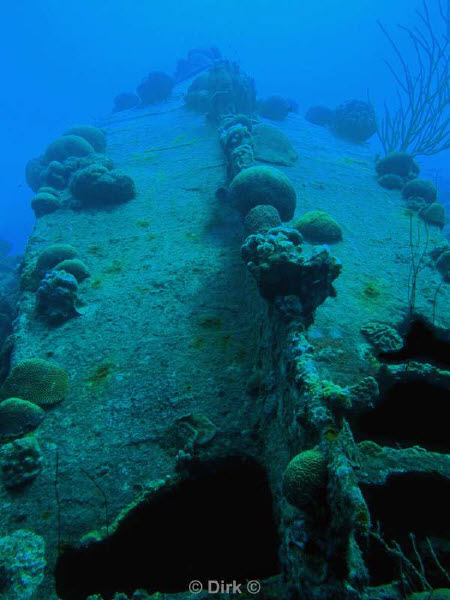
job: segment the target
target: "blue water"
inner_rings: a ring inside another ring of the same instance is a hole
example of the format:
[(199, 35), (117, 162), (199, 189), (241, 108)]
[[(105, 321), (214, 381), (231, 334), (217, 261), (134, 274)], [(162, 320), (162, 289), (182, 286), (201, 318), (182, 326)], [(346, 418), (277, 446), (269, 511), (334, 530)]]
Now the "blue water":
[[(2, 6), (0, 23), (0, 45), (2, 60), (2, 92), (0, 96), (2, 191), (0, 206), (0, 236), (13, 242), (15, 251), (22, 251), (35, 218), (29, 206), (33, 195), (24, 182), (24, 164), (31, 158), (41, 153), (45, 145), (74, 123), (89, 122), (111, 111), (113, 97), (124, 90), (133, 91), (142, 78), (151, 70), (174, 72), (177, 59), (186, 55), (189, 48), (216, 43), (226, 58), (239, 61), (243, 69), (255, 78), (259, 95), (280, 94), (297, 99), (302, 115), (311, 104), (326, 104), (334, 106), (350, 98), (366, 99), (368, 89), (376, 107), (381, 107), (384, 99), (394, 98), (393, 80), (382, 59), (392, 57), (392, 52), (376, 23), (378, 18), (393, 31), (398, 22), (411, 26), (416, 23), (415, 10), (420, 4), (409, 0), (323, 0), (319, 3), (311, 1), (273, 0), (178, 0), (174, 2), (99, 0), (40, 0), (22, 0)], [(441, 199), (447, 197), (450, 186), (443, 175), (448, 156), (444, 154), (419, 162), (430, 169), (429, 175), (439, 169)], [(370, 142), (376, 149), (377, 143), (374, 137)]]

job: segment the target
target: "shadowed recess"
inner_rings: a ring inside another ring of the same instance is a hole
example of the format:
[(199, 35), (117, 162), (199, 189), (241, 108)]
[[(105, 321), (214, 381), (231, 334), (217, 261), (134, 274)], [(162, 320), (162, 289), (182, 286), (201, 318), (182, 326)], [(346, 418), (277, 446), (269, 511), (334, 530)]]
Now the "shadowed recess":
[(84, 600), (90, 594), (101, 594), (105, 600), (112, 598), (115, 592), (131, 593), (139, 588), (152, 592), (180, 592), (188, 589), (189, 581), (196, 579), (204, 583), (208, 580), (242, 581), (266, 578), (278, 573), (278, 536), (273, 514), (272, 498), (264, 469), (256, 462), (248, 458), (234, 457), (200, 464), (192, 477), (164, 489), (133, 507), (121, 522), (116, 531), (108, 539), (82, 547), (71, 547), (60, 555), (55, 571), (56, 589), (61, 600)]
[[(420, 553), (425, 563), (427, 577), (435, 587), (446, 586), (441, 573), (429, 555), (426, 538), (433, 540), (433, 546), (439, 549), (439, 558), (444, 568), (448, 571), (450, 567), (450, 555), (448, 544), (442, 545), (436, 542), (440, 539), (447, 539), (450, 535), (450, 513), (448, 509), (448, 499), (450, 495), (450, 481), (437, 474), (411, 471), (407, 473), (398, 473), (390, 475), (384, 485), (375, 485), (359, 484), (368, 505), (373, 523), (380, 524), (383, 538), (391, 547), (394, 540), (399, 543), (405, 556), (417, 564), (409, 535), (413, 532)], [(381, 585), (398, 578), (398, 560), (387, 553), (381, 544), (371, 537), (369, 543), (364, 547), (371, 577), (371, 585)]]
[(381, 445), (395, 446), (399, 444), (406, 447), (418, 445), (430, 451), (450, 453), (450, 445), (448, 421), (445, 415), (447, 414), (450, 392), (442, 387), (425, 382), (415, 381), (413, 382), (397, 383), (388, 389), (381, 400), (374, 409), (360, 416), (355, 423), (355, 436), (358, 441), (365, 440), (371, 440)]
[(410, 323), (408, 329), (404, 335), (404, 346), (400, 351), (381, 354), (380, 359), (387, 363), (397, 363), (409, 360), (431, 363), (442, 368), (450, 368), (450, 339), (447, 339), (449, 335), (447, 331), (442, 331), (428, 323), (422, 319), (416, 319)]

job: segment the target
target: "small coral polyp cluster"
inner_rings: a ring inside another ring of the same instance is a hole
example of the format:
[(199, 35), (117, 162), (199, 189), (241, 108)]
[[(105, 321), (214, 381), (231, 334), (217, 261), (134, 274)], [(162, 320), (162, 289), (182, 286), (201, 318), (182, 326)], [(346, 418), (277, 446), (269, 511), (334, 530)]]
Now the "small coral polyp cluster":
[[(329, 296), (336, 295), (332, 283), (341, 272), (341, 264), (331, 254), (327, 247), (318, 246), (306, 257), (302, 248), (303, 237), (297, 230), (279, 226), (283, 222), (290, 221), (294, 216), (296, 205), (296, 192), (288, 177), (274, 167), (255, 165), (253, 130), (253, 120), (246, 115), (232, 112), (222, 117), (219, 127), (220, 143), (227, 159), (227, 174), (230, 181), (226, 195), (231, 205), (241, 214), (247, 231), (251, 234), (242, 245), (241, 254), (256, 282), (262, 297), (272, 302), (278, 297), (297, 296), (300, 300), (301, 310), (306, 322), (312, 322), (314, 310)], [(304, 217), (298, 228), (305, 224), (305, 231), (312, 232), (312, 238), (328, 241), (338, 241), (343, 237), (339, 226), (326, 212)]]
[(224, 116), (241, 114), (250, 115), (255, 111), (256, 103), (256, 93), (253, 79), (242, 72), (237, 64), (229, 61), (221, 60), (215, 62), (211, 69), (196, 78), (190, 86), (185, 99), (186, 106), (196, 111), (206, 113), (212, 121), (219, 122)]
[(366, 102), (359, 100), (349, 100), (340, 105), (335, 109), (331, 109), (327, 107), (318, 105), (310, 107), (305, 115), (305, 119), (313, 124), (328, 128), (337, 136), (352, 142), (359, 143), (363, 143), (372, 137), (377, 131), (376, 115), (373, 106)]
[(450, 284), (450, 244), (446, 243), (433, 249), (430, 255), (433, 260), (437, 270), (438, 270), (442, 277), (443, 282)]
[(178, 60), (175, 72), (173, 76), (161, 71), (151, 71), (142, 81), (138, 86), (135, 93), (129, 91), (118, 94), (114, 99), (113, 112), (119, 112), (135, 108), (140, 108), (161, 103), (167, 100), (171, 95), (174, 85), (200, 72), (210, 68), (221, 59), (221, 53), (217, 47), (213, 46), (209, 47), (200, 47), (189, 50), (187, 57)]
[[(112, 161), (104, 153), (106, 149), (106, 138), (103, 131), (95, 127), (87, 125), (80, 125), (71, 128), (62, 136), (49, 144), (42, 156), (31, 160), (26, 166), (26, 176), (29, 186), (37, 193), (32, 202), (32, 207), (37, 218), (42, 218), (61, 209), (83, 210), (110, 207), (127, 202), (135, 197), (136, 192), (133, 180), (127, 175), (114, 169)], [(79, 286), (89, 274), (87, 267), (78, 257), (76, 249), (67, 244), (57, 244), (44, 249), (34, 262), (28, 260), (22, 271), (22, 289), (36, 293), (36, 314), (46, 320), (49, 325), (59, 325), (80, 314)]]
[(26, 167), (26, 179), (29, 186), (36, 194), (31, 204), (36, 216), (40, 218), (63, 208), (72, 208), (97, 207), (125, 202), (134, 198), (136, 193), (133, 180), (128, 176), (114, 169), (111, 159), (105, 155), (106, 139), (102, 130), (88, 125), (80, 125), (71, 128), (62, 136), (51, 142), (42, 155), (29, 161)]
[[(320, 322), (315, 332), (308, 331), (321, 304), (337, 294), (334, 285), (343, 268), (328, 246), (342, 242), (343, 230), (330, 214), (317, 209), (296, 216), (297, 192), (286, 172), (258, 162), (294, 166), (298, 154), (281, 131), (254, 118), (255, 112), (266, 118), (283, 120), (295, 106), (275, 95), (257, 103), (253, 80), (232, 63), (222, 60), (216, 48), (193, 50), (177, 65), (176, 82), (201, 72), (189, 87), (185, 106), (203, 113), (217, 125), (220, 145), (226, 159), (226, 182), (215, 194), (230, 210), (237, 233), (245, 232), (240, 251), (243, 264), (233, 265), (233, 276), (238, 270), (245, 298), (250, 295), (245, 268), (251, 276), (252, 304), (244, 318), (257, 306), (257, 318), (248, 324), (255, 330), (253, 376), (236, 375), (231, 402), (247, 397), (250, 428), (241, 432), (239, 418), (228, 418), (237, 405), (224, 402), (225, 392), (217, 387), (216, 371), (210, 373), (213, 390), (208, 408), (215, 411), (217, 399), (228, 429), (222, 429), (194, 404), (199, 398), (186, 397), (160, 401), (166, 390), (157, 379), (166, 377), (161, 355), (156, 377), (148, 381), (149, 356), (137, 341), (144, 369), (130, 369), (130, 382), (142, 376), (145, 385), (156, 390), (149, 415), (171, 420), (173, 425), (148, 431), (149, 420), (133, 413), (143, 395), (129, 388), (122, 401), (121, 375), (111, 378), (113, 362), (105, 361), (94, 368), (87, 382), (92, 391), (111, 379), (111, 397), (94, 414), (110, 425), (117, 409), (117, 430), (134, 436), (119, 441), (120, 453), (107, 456), (109, 465), (95, 470), (103, 477), (118, 457), (121, 485), (111, 477), (105, 492), (88, 474), (105, 501), (105, 528), (85, 536), (80, 545), (62, 551), (58, 544), (55, 574), (57, 596), (70, 597), (74, 572), (83, 580), (87, 571), (74, 569), (66, 583), (64, 571), (77, 563), (78, 552), (88, 551), (89, 590), (78, 594), (87, 600), (158, 600), (164, 593), (130, 589), (146, 585), (145, 580), (129, 581), (124, 588), (108, 581), (113, 563), (121, 577), (118, 555), (112, 553), (122, 516), (109, 528), (107, 500), (115, 494), (111, 515), (123, 508), (124, 489), (144, 488), (144, 493), (128, 508), (132, 529), (155, 533), (146, 520), (155, 505), (168, 504), (170, 526), (179, 505), (170, 501), (186, 483), (197, 485), (206, 462), (215, 476), (225, 455), (227, 487), (231, 487), (229, 458), (236, 447), (240, 463), (248, 463), (254, 453), (268, 471), (273, 498), (280, 537), (272, 541), (280, 559), (273, 572), (284, 588), (279, 595), (263, 589), (264, 596), (316, 600), (391, 600), (448, 597), (449, 590), (438, 589), (412, 594), (414, 576), (425, 578), (426, 562), (413, 542), (414, 573), (396, 541), (392, 541), (393, 553), (372, 526), (378, 517), (376, 496), (384, 495), (381, 504), (395, 503), (395, 493), (383, 494), (400, 478), (421, 475), (450, 480), (449, 467), (422, 448), (382, 447), (364, 438), (362, 420), (384, 404), (389, 385), (443, 381), (446, 393), (450, 387), (450, 373), (435, 365), (409, 359), (409, 354), (423, 353), (403, 326), (376, 321), (376, 313), (353, 333), (371, 362), (358, 361), (351, 380), (340, 367), (349, 357), (335, 337), (350, 334), (353, 315), (336, 324), (343, 311), (325, 315), (324, 323), (341, 332), (324, 337)], [(50, 144), (42, 156), (29, 163), (26, 175), (36, 194), (32, 204), (44, 233), (53, 225), (51, 213), (65, 208), (65, 217), (86, 220), (106, 206), (118, 217), (137, 206), (119, 207), (136, 196), (133, 180), (115, 169), (106, 155), (104, 133), (94, 127), (78, 126)], [(53, 422), (45, 415), (69, 394), (69, 376), (63, 367), (39, 358), (21, 360), (14, 356), (13, 367), (0, 381), (0, 473), (7, 491), (23, 487), (45, 469), (38, 438), (54, 434)], [(80, 295), (90, 272), (76, 248), (67, 244), (40, 245), (42, 238), (36, 237), (38, 252), (28, 251), (21, 270), (22, 291), (36, 318), (26, 322), (51, 342), (68, 339), (82, 321), (83, 305)], [(440, 208), (433, 183), (418, 179), (419, 169), (411, 156), (395, 152), (376, 163), (380, 183), (387, 190), (400, 190), (409, 211), (416, 211), (427, 223), (440, 224)], [(332, 110), (316, 106), (308, 112), (308, 121), (328, 127), (337, 135), (360, 144), (373, 134), (376, 121), (371, 105), (352, 100)], [(116, 112), (137, 106), (151, 106), (170, 97), (173, 79), (153, 70), (139, 87), (138, 94), (123, 94), (116, 98)], [(433, 249), (430, 255), (445, 282), (450, 282), (450, 245)], [(165, 514), (162, 523), (164, 542), (168, 539), (170, 577), (177, 563), (172, 560), (173, 542), (189, 544), (193, 538), (174, 527), (175, 537), (167, 536)], [(154, 483), (129, 485), (127, 472), (141, 478), (155, 467), (164, 473), (167, 465), (170, 473)], [(78, 527), (99, 522), (86, 501), (81, 504), (72, 538), (79, 533)], [(399, 563), (399, 581), (373, 587), (379, 555), (391, 580)], [(222, 316), (205, 313), (197, 321), (212, 334), (222, 327)], [(2, 546), (15, 547), (10, 539), (0, 539), (0, 589), (10, 586), (10, 565), (2, 572)], [(126, 542), (118, 545), (118, 553), (141, 548), (125, 526)], [(44, 484), (54, 488), (59, 511), (58, 463)], [(87, 451), (102, 454), (96, 428), (88, 438)], [(180, 492), (180, 499), (189, 518), (196, 502)], [(157, 454), (148, 459), (140, 444), (158, 444)], [(87, 337), (95, 352), (116, 340), (107, 336), (100, 344)], [(118, 305), (135, 290), (131, 287), (112, 297)], [(368, 284), (364, 296), (376, 298), (379, 288)], [(239, 490), (239, 511), (248, 499), (237, 484), (231, 490)], [(104, 569), (106, 584), (98, 586), (93, 579)], [(443, 535), (438, 548), (448, 555), (448, 544)], [(100, 546), (108, 550), (104, 565), (97, 552)], [(109, 272), (120, 271), (122, 263), (115, 258)], [(406, 486), (410, 494), (421, 494), (416, 484)], [(430, 494), (429, 507), (438, 502), (438, 494)], [(448, 334), (438, 340), (448, 351)], [(159, 459), (168, 448), (170, 463)], [(41, 424), (46, 417), (51, 429), (46, 432)], [(443, 575), (438, 562), (433, 579)], [(169, 366), (171, 372), (183, 364), (182, 360)], [(350, 311), (356, 306), (350, 302), (342, 309)], [(217, 287), (221, 302), (225, 286)], [(230, 377), (241, 368), (233, 364)], [(184, 548), (177, 559), (185, 563)], [(147, 324), (148, 310), (140, 314)], [(381, 505), (381, 523), (387, 509)], [(187, 413), (180, 401), (191, 405)], [(146, 228), (147, 220), (136, 221)]]
[(29, 359), (18, 363), (11, 371), (0, 389), (0, 444), (4, 443), (0, 451), (0, 470), (4, 485), (8, 488), (17, 488), (22, 487), (33, 480), (41, 472), (43, 465), (42, 451), (36, 439), (31, 434), (40, 424), (45, 417), (45, 410), (61, 402), (67, 395), (69, 387), (69, 379), (68, 374), (64, 369), (57, 365), (41, 359)]
[(258, 101), (257, 106), (258, 113), (263, 117), (272, 120), (281, 121), (285, 119), (290, 112), (297, 112), (298, 108), (296, 102), (293, 101), (278, 95), (274, 95)]
[(364, 142), (374, 135), (377, 129), (375, 112), (373, 106), (365, 102), (358, 100), (350, 100), (338, 106), (335, 110), (331, 128), (337, 136), (356, 142), (360, 143)]
[(36, 293), (36, 314), (42, 318), (50, 325), (56, 326), (62, 324), (71, 318), (80, 315), (81, 302), (79, 296), (79, 286), (89, 275), (89, 271), (84, 262), (79, 259), (77, 250), (69, 244), (54, 244), (46, 248), (33, 260), (28, 261), (22, 273), (22, 289)]
[(445, 207), (439, 203), (436, 187), (432, 181), (418, 178), (420, 169), (413, 156), (403, 152), (392, 152), (377, 161), (375, 166), (378, 177), (378, 183), (387, 190), (400, 190), (406, 206), (409, 211), (416, 213), (425, 223), (436, 226), (442, 229), (446, 223)]
[(137, 93), (141, 101), (142, 107), (151, 104), (156, 104), (165, 100), (169, 97), (172, 91), (174, 83), (173, 78), (164, 72), (155, 71), (149, 73), (147, 77), (140, 84), (137, 89)]

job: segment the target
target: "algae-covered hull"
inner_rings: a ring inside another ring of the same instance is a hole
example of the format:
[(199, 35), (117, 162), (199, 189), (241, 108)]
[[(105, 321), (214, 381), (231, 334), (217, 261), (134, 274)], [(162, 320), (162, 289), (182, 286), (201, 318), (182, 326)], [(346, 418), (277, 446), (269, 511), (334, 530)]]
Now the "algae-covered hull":
[[(449, 448), (443, 420), (450, 387), (449, 290), (429, 253), (444, 243), (440, 229), (407, 211), (399, 193), (378, 186), (372, 158), (366, 147), (339, 140), (293, 113), (278, 126), (293, 146), (284, 159), (259, 135), (253, 165), (269, 164), (287, 176), (296, 194), (296, 217), (279, 228), (259, 231), (250, 259), (242, 260), (241, 247), (249, 234), (227, 186), (236, 169), (236, 154), (223, 142), (224, 130), (184, 107), (181, 85), (171, 101), (152, 109), (133, 109), (115, 114), (98, 125), (106, 134), (106, 156), (135, 183), (135, 197), (107, 204), (74, 202), (75, 186), (62, 189), (57, 209), (40, 214), (26, 250), (18, 315), (14, 325), (10, 373), (3, 387), (3, 399), (21, 391), (19, 376), (32, 359), (60, 366), (69, 376), (67, 391), (35, 401), (46, 414), (33, 415), (32, 430), (2, 441), (2, 468), (5, 481), (0, 493), (3, 547), (23, 549), (22, 560), (9, 557), (14, 589), (23, 598), (83, 600), (98, 592), (106, 600), (118, 592), (187, 593), (189, 580), (225, 582), (260, 581), (263, 598), (341, 599), (402, 598), (397, 551), (433, 564), (427, 576), (436, 588), (446, 585), (432, 552), (448, 565), (450, 526), (444, 501), (450, 485)], [(267, 270), (257, 253), (262, 243), (294, 253), (297, 272), (307, 283), (298, 291), (263, 293)], [(308, 221), (298, 225), (301, 242), (290, 232), (296, 218), (312, 210), (330, 214), (339, 231), (324, 250), (312, 250), (316, 243), (308, 238)], [(63, 260), (82, 262), (61, 267), (57, 284), (38, 265), (55, 260), (48, 247), (57, 246)], [(67, 303), (63, 312), (55, 309), (53, 286), (63, 287)], [(252, 126), (248, 126), (246, 145), (252, 147)], [(314, 286), (329, 277), (318, 297)], [(18, 584), (20, 573), (29, 578), (24, 589)]]

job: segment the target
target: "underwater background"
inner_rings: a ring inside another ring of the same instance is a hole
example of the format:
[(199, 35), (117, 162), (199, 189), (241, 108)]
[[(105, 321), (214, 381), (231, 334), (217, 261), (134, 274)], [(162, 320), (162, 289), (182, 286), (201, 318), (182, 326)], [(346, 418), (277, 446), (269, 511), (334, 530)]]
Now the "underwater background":
[[(383, 60), (392, 57), (387, 43), (376, 23), (379, 18), (388, 26), (414, 23), (416, 3), (405, 0), (372, 2), (368, 0), (326, 0), (322, 3), (281, 1), (275, 4), (269, 0), (240, 2), (232, 0), (222, 6), (211, 0), (177, 2), (176, 7), (156, 2), (105, 2), (98, 0), (89, 3), (48, 1), (38, 3), (25, 0), (17, 4), (9, 3), (3, 10), (0, 45), (4, 64), (4, 92), (0, 101), (0, 111), (4, 140), (2, 158), (4, 169), (2, 213), (0, 237), (9, 239), (18, 251), (22, 250), (33, 223), (23, 176), (23, 164), (63, 129), (76, 122), (89, 122), (106, 114), (110, 109), (114, 96), (125, 90), (132, 89), (150, 70), (174, 71), (177, 60), (191, 48), (216, 44), (227, 58), (238, 61), (256, 80), (260, 95), (279, 94), (295, 98), (303, 112), (314, 103), (336, 106), (349, 98), (366, 98), (368, 89), (377, 108), (395, 94), (389, 72)], [(440, 171), (442, 194), (446, 198), (445, 169), (447, 157), (442, 155), (431, 160), (430, 169)]]
[(450, 181), (447, 171), (450, 142), (450, 0), (380, 2), (323, 0), (320, 4), (279, 1), (79, 2), (25, 1), (3, 7), (0, 40), (3, 62), (0, 228), (0, 600), (174, 600), (246, 598), (293, 600), (448, 600), (450, 596), (450, 446), (447, 415), (450, 396)]

